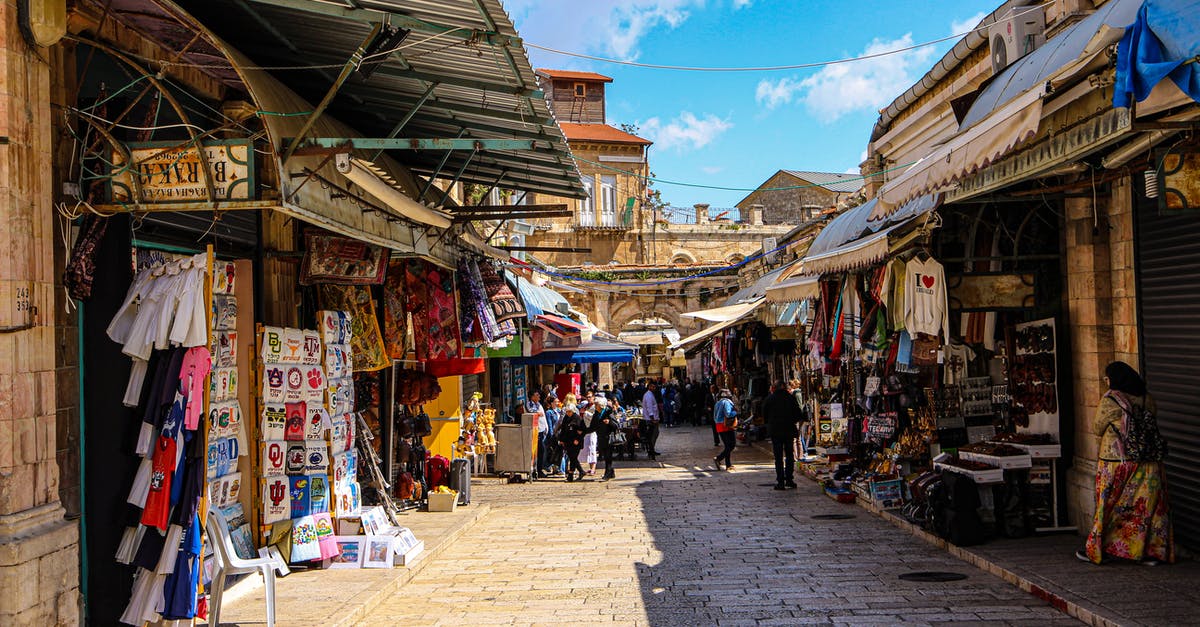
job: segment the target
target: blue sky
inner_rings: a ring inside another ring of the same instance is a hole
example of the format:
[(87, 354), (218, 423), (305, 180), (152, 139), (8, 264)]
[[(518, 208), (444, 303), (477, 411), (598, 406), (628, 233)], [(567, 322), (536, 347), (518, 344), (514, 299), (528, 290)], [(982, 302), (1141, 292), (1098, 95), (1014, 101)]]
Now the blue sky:
[[(755, 188), (779, 169), (856, 172), (878, 111), (928, 70), (954, 42), (947, 42), (866, 61), (806, 70), (734, 73), (687, 72), (630, 67), (564, 56), (528, 48), (534, 67), (595, 71), (615, 78), (607, 91), (609, 123), (637, 123), (645, 137), (656, 142), (650, 153), (650, 166), (659, 179), (734, 188)], [(1000, 4), (999, 0), (901, 0), (894, 2), (861, 0), (503, 0), (526, 42), (590, 55), (657, 64), (709, 67), (753, 67), (797, 64), (858, 56), (905, 47), (963, 32)], [(659, 183), (664, 199), (679, 208), (707, 202), (715, 207), (733, 207), (747, 192), (704, 189)]]

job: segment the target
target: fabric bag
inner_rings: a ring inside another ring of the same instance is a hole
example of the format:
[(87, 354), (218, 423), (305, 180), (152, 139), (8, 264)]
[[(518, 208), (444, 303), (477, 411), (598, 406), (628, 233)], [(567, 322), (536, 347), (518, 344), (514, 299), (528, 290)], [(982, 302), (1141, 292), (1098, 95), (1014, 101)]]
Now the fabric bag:
[(1145, 406), (1133, 406), (1124, 395), (1110, 391), (1106, 395), (1113, 399), (1121, 408), (1124, 414), (1120, 429), (1110, 424), (1116, 431), (1119, 452), (1126, 461), (1149, 462), (1162, 461), (1168, 453), (1168, 445), (1158, 428), (1156, 415)]
[(917, 366), (932, 366), (937, 364), (938, 353), (940, 346), (940, 341), (938, 337), (920, 333), (913, 339), (912, 347), (911, 364)]

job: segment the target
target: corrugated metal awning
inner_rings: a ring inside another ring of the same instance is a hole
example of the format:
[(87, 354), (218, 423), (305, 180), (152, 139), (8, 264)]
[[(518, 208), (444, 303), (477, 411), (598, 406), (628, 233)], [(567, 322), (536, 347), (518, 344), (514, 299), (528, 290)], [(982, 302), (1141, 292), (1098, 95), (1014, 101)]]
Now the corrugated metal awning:
[[(195, 0), (179, 2), (218, 35), (260, 66), (274, 68), (329, 66), (317, 69), (271, 70), (309, 102), (321, 102), (337, 74), (337, 67), (349, 60), (376, 24), (384, 23), (412, 30), (388, 55), (368, 58), (379, 63), (367, 78), (356, 70), (339, 90), (327, 110), (335, 117), (352, 121), (364, 137), (383, 138), (532, 140), (535, 148), (524, 150), (406, 150), (391, 151), (409, 170), (421, 175), (459, 176), (461, 182), (523, 190), (567, 197), (585, 197), (585, 191), (566, 140), (551, 113), (517, 33), (499, 0), (372, 0), (368, 2), (300, 0)], [(340, 137), (310, 133), (309, 137)]]
[(814, 275), (844, 270), (870, 264), (884, 258), (889, 251), (889, 234), (898, 228), (910, 223), (936, 208), (941, 200), (938, 195), (926, 195), (908, 202), (890, 215), (878, 219), (874, 217), (879, 199), (872, 199), (841, 214), (823, 228), (814, 240), (803, 260), (805, 272)]

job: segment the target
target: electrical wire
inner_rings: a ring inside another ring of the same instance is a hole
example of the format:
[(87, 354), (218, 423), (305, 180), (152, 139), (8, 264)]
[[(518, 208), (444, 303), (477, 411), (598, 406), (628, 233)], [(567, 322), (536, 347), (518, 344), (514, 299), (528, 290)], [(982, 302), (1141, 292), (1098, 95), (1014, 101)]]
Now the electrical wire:
[[(964, 37), (973, 33), (985, 32), (990, 28), (990, 24), (960, 33), (892, 50), (852, 57), (823, 61), (770, 66), (730, 67), (708, 67), (645, 63), (610, 58), (562, 50), (528, 42), (523, 42), (526, 46), (555, 54), (618, 65), (650, 69), (657, 69), (677, 71), (730, 73), (737, 72), (767, 72), (809, 69), (873, 59), (906, 52)], [(1017, 17), (1041, 8), (1054, 0), (1049, 0), (1012, 13), (1010, 17)]]
[[(575, 160), (606, 169), (626, 174), (649, 182), (686, 187), (718, 190), (725, 191), (742, 191), (746, 192), (763, 191), (780, 191), (821, 187), (829, 184), (811, 184), (763, 188), (758, 187), (750, 188), (719, 186), (676, 181), (643, 175), (607, 165), (601, 162), (588, 160), (576, 155)], [(913, 166), (919, 161), (915, 161), (880, 170), (867, 176), (858, 176), (841, 178), (836, 182), (862, 181), (878, 175), (904, 169)]]

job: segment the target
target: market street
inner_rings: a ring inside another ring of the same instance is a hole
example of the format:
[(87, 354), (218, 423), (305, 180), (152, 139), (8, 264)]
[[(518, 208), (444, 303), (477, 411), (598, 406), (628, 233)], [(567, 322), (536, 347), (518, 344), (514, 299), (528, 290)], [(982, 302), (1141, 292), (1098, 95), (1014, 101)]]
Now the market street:
[[(610, 624), (635, 625), (737, 625), (955, 623), (1038, 625), (1078, 623), (1040, 600), (897, 529), (855, 506), (838, 504), (820, 493), (815, 484), (801, 477), (799, 490), (772, 492), (773, 472), (769, 456), (754, 447), (738, 446), (734, 472), (714, 472), (709, 428), (663, 429), (658, 462), (617, 463), (617, 481), (568, 484), (558, 479), (526, 484), (501, 484), (492, 478), (475, 481), (474, 499), (492, 505), (490, 514), (371, 615), (370, 625)], [(910, 571), (949, 571), (969, 576), (965, 580), (947, 583), (910, 583), (897, 578)], [(814, 520), (811, 516), (837, 513), (854, 517), (846, 520)]]

